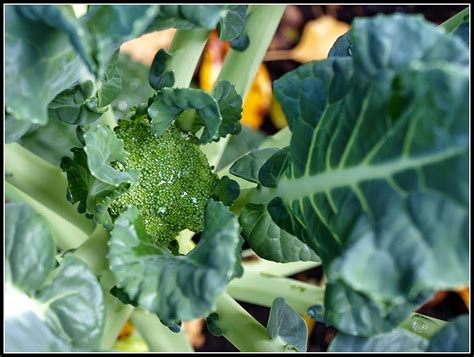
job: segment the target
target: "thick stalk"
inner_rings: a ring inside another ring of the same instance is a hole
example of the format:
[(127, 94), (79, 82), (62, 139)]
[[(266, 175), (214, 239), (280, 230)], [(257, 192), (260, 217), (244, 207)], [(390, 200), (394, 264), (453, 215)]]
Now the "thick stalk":
[(210, 31), (198, 29), (193, 30), (177, 30), (170, 46), (170, 52), (175, 53), (166, 69), (174, 71), (175, 79), (174, 87), (182, 88), (183, 87), (189, 87), (196, 67), (199, 61), (200, 57), (208, 38)]
[[(250, 43), (248, 47), (245, 51), (241, 52), (231, 49), (226, 56), (223, 66), (216, 83), (220, 80), (226, 80), (231, 82), (240, 96), (245, 99), (254, 78), (277, 28), (285, 9), (286, 5), (251, 5), (249, 7), (244, 31), (250, 39)], [(229, 134), (226, 138), (221, 138), (219, 142), (211, 143), (202, 147), (203, 152), (205, 152), (211, 166), (217, 166), (225, 149), (230, 136)]]
[[(271, 307), (274, 298), (279, 296), (283, 297), (288, 304), (299, 313), (307, 316), (308, 308), (314, 305), (324, 305), (324, 288), (319, 287), (291, 279), (274, 277), (269, 275), (250, 271), (245, 271), (241, 279), (234, 279), (229, 285), (227, 289), (227, 293), (237, 300), (267, 307)], [(446, 324), (446, 321), (441, 320), (417, 313), (412, 313), (407, 319), (400, 324), (400, 327), (417, 334), (425, 338), (430, 339)]]
[(87, 233), (91, 233), (95, 227), (94, 223), (77, 212), (76, 206), (74, 206), (66, 199), (67, 185), (67, 180), (65, 175), (59, 167), (53, 165), (34, 154), (17, 143), (5, 144), (5, 161), (6, 181), (14, 186), (25, 194), (31, 197)]
[(224, 293), (217, 301), (217, 307), (215, 312), (219, 315), (216, 323), (217, 327), (223, 332), (223, 336), (241, 352), (285, 352), (285, 343), (279, 339), (271, 340), (268, 336), (266, 329), (233, 299), (228, 294)]
[(278, 277), (282, 277), (291, 275), (322, 265), (318, 262), (304, 262), (278, 263), (259, 258), (255, 260), (244, 261), (243, 265), (245, 272), (262, 273)]
[(267, 274), (250, 271), (245, 271), (241, 278), (232, 280), (227, 289), (228, 294), (237, 300), (254, 304), (270, 307), (274, 299), (278, 297), (283, 297), (288, 304), (300, 314), (306, 315), (309, 308), (314, 305), (323, 305), (324, 301), (324, 288), (302, 282), (292, 279), (277, 277)]
[(108, 233), (102, 226), (98, 225), (95, 230), (92, 234), (73, 254), (82, 260), (83, 260), (96, 275), (101, 274), (104, 270), (108, 268), (108, 262), (106, 257), (108, 250), (107, 244), (108, 240)]
[(171, 331), (159, 321), (158, 317), (139, 308), (134, 310), (131, 316), (131, 321), (145, 340), (151, 352), (194, 352), (194, 351), (187, 338), (183, 329), (180, 333), (175, 333)]
[(87, 240), (88, 236), (86, 233), (55, 212), (49, 209), (44, 205), (26, 194), (7, 181), (5, 184), (5, 196), (7, 200), (14, 202), (20, 202), (28, 204), (36, 210), (40, 214), (47, 219), (53, 232), (54, 232), (55, 242), (61, 251), (77, 248), (82, 243)]
[(105, 315), (105, 321), (104, 332), (101, 341), (101, 349), (106, 350), (110, 350), (115, 342), (122, 328), (131, 315), (134, 310), (134, 306), (122, 304), (118, 299), (111, 295), (109, 291), (115, 284), (115, 279), (112, 272), (106, 270), (101, 273), (100, 282), (102, 286), (104, 295)]
[(440, 26), (444, 28), (447, 32), (451, 32), (455, 30), (462, 22), (464, 22), (466, 17), (469, 17), (469, 7), (466, 8), (443, 23)]

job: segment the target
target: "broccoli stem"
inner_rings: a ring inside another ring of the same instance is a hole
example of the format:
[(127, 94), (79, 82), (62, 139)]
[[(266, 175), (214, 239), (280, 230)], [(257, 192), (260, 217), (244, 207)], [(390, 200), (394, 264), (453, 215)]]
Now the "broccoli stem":
[[(231, 82), (234, 86), (237, 92), (244, 100), (253, 81), (264, 56), (277, 28), (286, 7), (285, 5), (249, 5), (244, 31), (250, 39), (250, 43), (248, 47), (245, 51), (241, 52), (231, 49), (226, 56), (223, 66), (216, 83), (220, 80), (226, 80)], [(209, 164), (216, 167), (220, 160), (228, 142), (230, 135), (217, 141), (201, 147), (208, 158)]]
[(169, 328), (163, 325), (155, 314), (151, 314), (142, 309), (138, 308), (133, 311), (131, 317), (131, 321), (145, 340), (151, 352), (194, 352), (194, 350), (187, 338), (184, 331), (177, 333), (172, 332)]
[(206, 30), (196, 29), (194, 30), (177, 30), (173, 38), (170, 48), (170, 52), (174, 54), (167, 69), (173, 71), (175, 76), (175, 82), (174, 87), (180, 88), (189, 87), (196, 67), (208, 38), (210, 31)]
[[(63, 235), (59, 236), (58, 245), (62, 248), (63, 246), (69, 248), (76, 247), (81, 244), (84, 239), (84, 234), (89, 235), (94, 229), (95, 225), (93, 222), (77, 212), (76, 206), (71, 204), (66, 198), (67, 184), (67, 180), (65, 175), (60, 168), (49, 163), (18, 144), (13, 143), (5, 145), (5, 162), (6, 182), (11, 184), (10, 195), (6, 198), (14, 200), (15, 194), (17, 199), (26, 200), (31, 204), (35, 201), (38, 203), (36, 207), (41, 209), (40, 205), (44, 207), (42, 211), (48, 217), (54, 220), (50, 222), (52, 226), (65, 223), (57, 219), (58, 215), (63, 220), (74, 226), (73, 232), (77, 233), (77, 237), (69, 237), (63, 242)], [(66, 231), (70, 236), (72, 231)], [(82, 234), (77, 231), (82, 231)]]
[(227, 294), (223, 294), (217, 301), (216, 313), (218, 314), (218, 320), (215, 322), (219, 328), (223, 332), (223, 336), (238, 349), (242, 352), (285, 352), (285, 343), (278, 338), (273, 340), (269, 338), (265, 328), (244, 309), (231, 297)]
[(440, 27), (442, 27), (448, 32), (453, 32), (463, 21), (464, 23), (464, 18), (469, 16), (469, 7), (467, 7), (452, 17), (441, 24)]

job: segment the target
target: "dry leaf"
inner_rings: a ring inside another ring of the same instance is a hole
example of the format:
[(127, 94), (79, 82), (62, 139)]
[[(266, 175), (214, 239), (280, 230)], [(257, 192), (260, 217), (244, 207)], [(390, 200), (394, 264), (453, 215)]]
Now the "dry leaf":
[(167, 29), (167, 30), (151, 32), (140, 37), (123, 43), (120, 49), (120, 53), (129, 53), (133, 60), (140, 62), (146, 65), (151, 65), (151, 64), (156, 53), (161, 47), (168, 50), (175, 32), (175, 29)]
[(327, 58), (329, 51), (338, 37), (339, 37), (348, 31), (350, 27), (347, 23), (339, 21), (332, 16), (324, 15), (315, 20), (307, 22), (305, 26), (300, 40), (296, 46), (290, 50), (281, 50), (269, 51), (265, 57), (265, 61), (280, 60), (287, 60), (289, 59), (304, 63), (314, 60), (319, 60)]
[(470, 308), (469, 293), (469, 287), (463, 287), (465, 288), (458, 289), (457, 292), (462, 298), (468, 309)]
[(190, 321), (183, 321), (183, 328), (188, 339), (191, 344), (194, 348), (199, 348), (203, 346), (205, 342), (205, 337), (202, 331), (204, 326), (204, 319), (197, 319)]

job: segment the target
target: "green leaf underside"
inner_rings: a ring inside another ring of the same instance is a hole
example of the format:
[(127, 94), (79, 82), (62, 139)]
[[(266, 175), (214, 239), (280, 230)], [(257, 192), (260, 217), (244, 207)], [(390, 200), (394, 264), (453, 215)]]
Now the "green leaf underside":
[(307, 327), (305, 322), (302, 317), (287, 304), (283, 298), (279, 297), (273, 301), (267, 325), (267, 330), (268, 336), (272, 339), (279, 337), (281, 339), (287, 344), (287, 349), (291, 351), (294, 347), (299, 352), (306, 352), (307, 348)]
[(173, 87), (175, 80), (173, 71), (166, 71), (167, 66), (173, 55), (164, 49), (160, 49), (155, 55), (150, 68), (149, 77), (149, 83), (155, 90), (159, 90), (165, 87)]
[(268, 205), (272, 217), (278, 224), (310, 246), (322, 258), (328, 278), (325, 321), (346, 333), (367, 336), (392, 329), (437, 289), (446, 289), (467, 282), (468, 270), (467, 208), (468, 204), (468, 50), (458, 38), (447, 34), (419, 18), (396, 15), (355, 21), (351, 32), (352, 56), (335, 56), (326, 61), (309, 63), (275, 82), (275, 93), (285, 113), (292, 133), (288, 167), (277, 183), (277, 188), (266, 190), (275, 199)]
[(25, 204), (6, 204), (7, 229), (6, 234), (6, 298), (10, 307), (6, 314), (6, 351), (29, 351), (34, 352), (85, 350), (98, 349), (104, 325), (104, 307), (102, 290), (95, 276), (80, 259), (68, 255), (57, 269), (52, 270), (55, 263), (55, 247), (50, 228), (46, 220)]
[(431, 340), (427, 350), (429, 352), (469, 352), (469, 315), (465, 314), (457, 317), (451, 321), (436, 334)]
[(247, 9), (245, 5), (229, 5), (225, 16), (220, 19), (219, 24), (219, 38), (224, 41), (230, 41), (235, 39), (242, 33), (245, 23)]
[(198, 246), (185, 256), (175, 256), (167, 249), (152, 243), (151, 239), (146, 233), (137, 209), (133, 206), (128, 208), (117, 218), (109, 243), (109, 255), (110, 269), (114, 272), (118, 287), (124, 290), (132, 301), (136, 301), (138, 305), (158, 315), (160, 319), (169, 324), (204, 316), (212, 310), (217, 299), (224, 290), (230, 280), (238, 271), (240, 246), (238, 219), (222, 204), (211, 199), (207, 203), (205, 215), (205, 227)]
[(242, 210), (239, 217), (239, 222), (243, 229), (242, 233), (252, 249), (259, 257), (276, 262), (283, 263), (302, 261), (310, 261), (321, 262), (320, 258), (316, 255), (314, 251), (301, 241), (276, 225), (270, 216), (264, 204), (254, 204), (248, 203)]
[(328, 348), (328, 352), (424, 352), (428, 345), (429, 341), (426, 339), (418, 335), (401, 328), (397, 328), (392, 331), (384, 334), (377, 335), (370, 337), (353, 336), (342, 333), (338, 333)]
[(165, 130), (186, 110), (195, 109), (198, 117), (196, 123), (198, 127), (204, 126), (204, 129), (199, 140), (202, 145), (213, 141), (217, 141), (228, 134), (238, 133), (241, 128), (240, 120), (242, 109), (242, 100), (235, 90), (234, 86), (229, 81), (220, 81), (216, 86), (211, 95), (202, 90), (190, 88), (164, 88), (157, 92), (153, 102), (148, 109), (148, 113), (152, 120), (152, 126), (158, 136), (162, 135)]
[(270, 157), (278, 151), (278, 149), (272, 148), (264, 148), (255, 150), (243, 156), (234, 162), (229, 171), (232, 174), (236, 176), (255, 183), (258, 183), (258, 175), (261, 168)]
[[(41, 16), (29, 19), (22, 15), (20, 10), (24, 7), (11, 5), (6, 7), (5, 48), (6, 53), (5, 70), (5, 90), (6, 110), (13, 115), (16, 120), (24, 121), (36, 124), (45, 125), (48, 121), (47, 107), (50, 101), (58, 94), (77, 82), (83, 65), (73, 48), (69, 44), (69, 39), (66, 33), (43, 22)], [(64, 17), (65, 7), (53, 7), (49, 13), (51, 19)]]

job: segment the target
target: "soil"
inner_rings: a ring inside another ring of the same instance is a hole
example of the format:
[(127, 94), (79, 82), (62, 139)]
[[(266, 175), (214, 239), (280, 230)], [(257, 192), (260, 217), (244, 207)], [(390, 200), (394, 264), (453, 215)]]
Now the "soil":
[[(324, 14), (329, 14), (350, 24), (355, 17), (365, 17), (380, 14), (389, 14), (397, 12), (412, 14), (421, 14), (429, 21), (440, 24), (465, 8), (465, 5), (339, 5), (289, 5), (287, 9), (283, 20), (275, 36), (281, 36), (281, 29), (290, 25), (299, 35), (307, 21), (313, 20)], [(461, 314), (469, 312), (461, 297), (456, 292), (441, 292), (430, 302), (421, 307), (418, 312), (440, 319), (449, 320)], [(317, 323), (309, 338), (308, 351), (317, 352), (325, 351), (337, 331), (321, 323)], [(206, 338), (204, 346), (195, 350), (201, 352), (238, 352), (238, 350), (224, 338), (213, 336), (205, 327), (203, 332)], [(298, 67), (300, 63), (290, 60), (276, 61), (265, 63), (273, 81), (290, 71)], [(270, 309), (263, 307), (246, 303), (240, 304), (255, 318), (266, 327)], [(310, 279), (320, 281), (323, 275), (322, 268), (318, 267), (291, 277), (293, 278), (306, 281)], [(261, 130), (269, 134), (275, 133), (277, 129), (273, 126), (271, 121), (267, 117)], [(280, 41), (277, 47), (282, 49), (291, 48), (297, 43), (298, 35), (291, 41)]]

